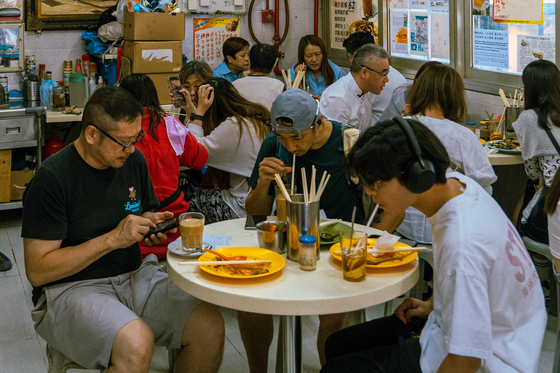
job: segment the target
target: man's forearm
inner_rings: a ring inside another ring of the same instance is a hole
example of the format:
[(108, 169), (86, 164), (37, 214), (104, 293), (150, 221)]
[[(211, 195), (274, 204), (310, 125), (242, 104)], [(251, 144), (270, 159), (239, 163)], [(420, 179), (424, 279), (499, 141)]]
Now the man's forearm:
[(34, 286), (39, 286), (71, 276), (79, 272), (91, 264), (104, 255), (113, 250), (108, 234), (95, 238), (76, 246), (47, 250), (43, 254), (36, 252), (44, 250), (44, 244), (52, 244), (56, 242), (60, 245), (60, 241), (46, 241), (24, 238), (24, 251), (26, 271), (29, 282)]
[(256, 215), (270, 215), (272, 209), (272, 205), (273, 197), (268, 194), (270, 184), (269, 182), (267, 187), (264, 183), (258, 184), (256, 188), (251, 190), (246, 200), (246, 208), (247, 214)]

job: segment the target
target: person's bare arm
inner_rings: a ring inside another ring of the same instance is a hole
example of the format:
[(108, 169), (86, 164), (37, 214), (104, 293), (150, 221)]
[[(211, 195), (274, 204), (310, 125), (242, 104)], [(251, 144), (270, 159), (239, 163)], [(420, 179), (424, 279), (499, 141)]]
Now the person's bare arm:
[(438, 369), (437, 373), (476, 373), (481, 366), (481, 359), (472, 357), (463, 356), (452, 354), (448, 354)]
[(246, 210), (248, 214), (257, 215), (270, 215), (274, 198), (268, 194), (270, 186), (275, 174), (280, 174), (288, 172), (291, 172), (291, 167), (283, 167), (282, 160), (273, 157), (269, 157), (264, 159), (259, 165), (259, 177), (256, 188), (251, 190), (246, 200)]
[[(24, 238), (24, 254), (26, 271), (29, 282), (34, 286), (40, 286), (76, 274), (104, 255), (114, 250), (128, 247), (135, 243), (144, 239), (144, 235), (157, 223), (164, 220), (162, 213), (146, 213), (142, 216), (129, 215), (119, 223), (114, 230), (76, 246), (60, 248), (62, 240), (45, 240)], [(162, 234), (158, 234), (158, 240), (167, 238)], [(154, 242), (157, 242), (153, 234)]]

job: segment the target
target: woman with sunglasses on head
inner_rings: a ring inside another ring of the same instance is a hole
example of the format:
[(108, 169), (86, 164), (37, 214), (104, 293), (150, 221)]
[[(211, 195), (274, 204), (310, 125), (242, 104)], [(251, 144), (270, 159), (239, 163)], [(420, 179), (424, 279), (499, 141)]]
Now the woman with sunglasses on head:
[[(251, 175), (262, 142), (270, 131), (270, 113), (264, 106), (249, 101), (239, 94), (233, 85), (224, 78), (211, 78), (199, 88), (197, 96), (197, 106), (195, 112), (191, 115), (188, 127), (191, 132), (208, 151), (208, 172), (212, 177), (211, 189), (194, 188), (194, 193), (189, 199), (191, 211), (196, 211), (204, 214), (206, 224), (246, 216), (245, 201), (250, 189), (248, 180)], [(181, 91), (186, 94), (186, 90)]]
[(327, 53), (326, 48), (322, 40), (318, 37), (314, 35), (306, 35), (300, 39), (298, 50), (298, 63), (293, 65), (290, 70), (292, 83), (298, 72), (305, 71), (305, 81), (311, 92), (316, 98), (320, 96), (325, 89), (340, 78), (346, 75), (343, 69), (330, 61), (327, 57)]
[[(412, 114), (411, 118), (419, 121), (429, 128), (441, 140), (447, 151), (452, 162), (450, 170), (458, 171), (474, 180), (491, 195), (492, 191), (491, 184), (495, 182), (497, 178), (484, 149), (476, 135), (464, 126), (467, 109), (463, 80), (455, 70), (442, 64), (433, 64), (425, 69), (414, 83), (408, 97), (407, 111)], [(412, 207), (408, 207), (403, 223), (396, 229), (399, 233), (407, 238), (412, 239), (424, 244), (432, 244), (432, 236), (429, 223), (425, 215)]]
[[(173, 212), (176, 216), (189, 210), (189, 205), (179, 186), (179, 167), (183, 166), (193, 169), (199, 170), (205, 166), (208, 154), (205, 148), (197, 142), (196, 138), (177, 120), (172, 116), (167, 115), (160, 106), (155, 85), (146, 74), (133, 74), (128, 76), (121, 82), (120, 87), (131, 93), (144, 108), (141, 127), (146, 134), (135, 146), (144, 154), (148, 165), (148, 170), (157, 196), (160, 203), (160, 210)], [(168, 240), (156, 245), (149, 247), (143, 242), (139, 242), (143, 257), (153, 252), (160, 259), (164, 259), (167, 252), (167, 245), (178, 237), (179, 231), (167, 233)]]

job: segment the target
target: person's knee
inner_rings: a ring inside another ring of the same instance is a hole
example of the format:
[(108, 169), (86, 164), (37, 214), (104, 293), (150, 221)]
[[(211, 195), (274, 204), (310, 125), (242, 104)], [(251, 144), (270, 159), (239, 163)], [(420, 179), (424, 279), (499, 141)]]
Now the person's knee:
[(147, 324), (140, 320), (133, 320), (120, 329), (115, 338), (113, 345), (111, 360), (111, 364), (118, 368), (118, 372), (148, 372), (153, 353), (154, 339), (153, 333)]
[(321, 326), (330, 330), (339, 330), (348, 325), (349, 317), (349, 313), (341, 313), (339, 314), (333, 314), (321, 315), (319, 316), (320, 322), (320, 326)]
[(200, 303), (193, 311), (187, 320), (183, 332), (182, 345), (187, 345), (194, 342), (198, 343), (203, 342), (208, 345), (213, 345), (221, 349), (223, 348), (225, 337), (225, 327), (223, 318), (216, 306), (208, 303)]

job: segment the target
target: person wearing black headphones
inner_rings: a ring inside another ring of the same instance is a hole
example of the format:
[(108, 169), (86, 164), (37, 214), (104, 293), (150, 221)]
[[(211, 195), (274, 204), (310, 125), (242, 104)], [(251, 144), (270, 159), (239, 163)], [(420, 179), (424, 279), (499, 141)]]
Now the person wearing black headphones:
[(511, 371), (532, 372), (537, 370), (547, 319), (542, 291), (538, 285), (537, 273), (514, 226), (496, 202), (477, 182), (459, 173), (446, 173), (450, 160), (444, 145), (426, 126), (414, 120), (397, 117), (378, 123), (363, 134), (345, 158), (350, 173), (362, 180), (367, 192), (381, 208), (403, 210), (413, 205), (430, 219), (433, 238), (434, 266), (434, 294), (427, 302), (408, 297), (391, 316), (374, 320), (336, 332), (328, 338), (325, 348), (326, 363), (321, 373), (370, 372), (507, 372)]

